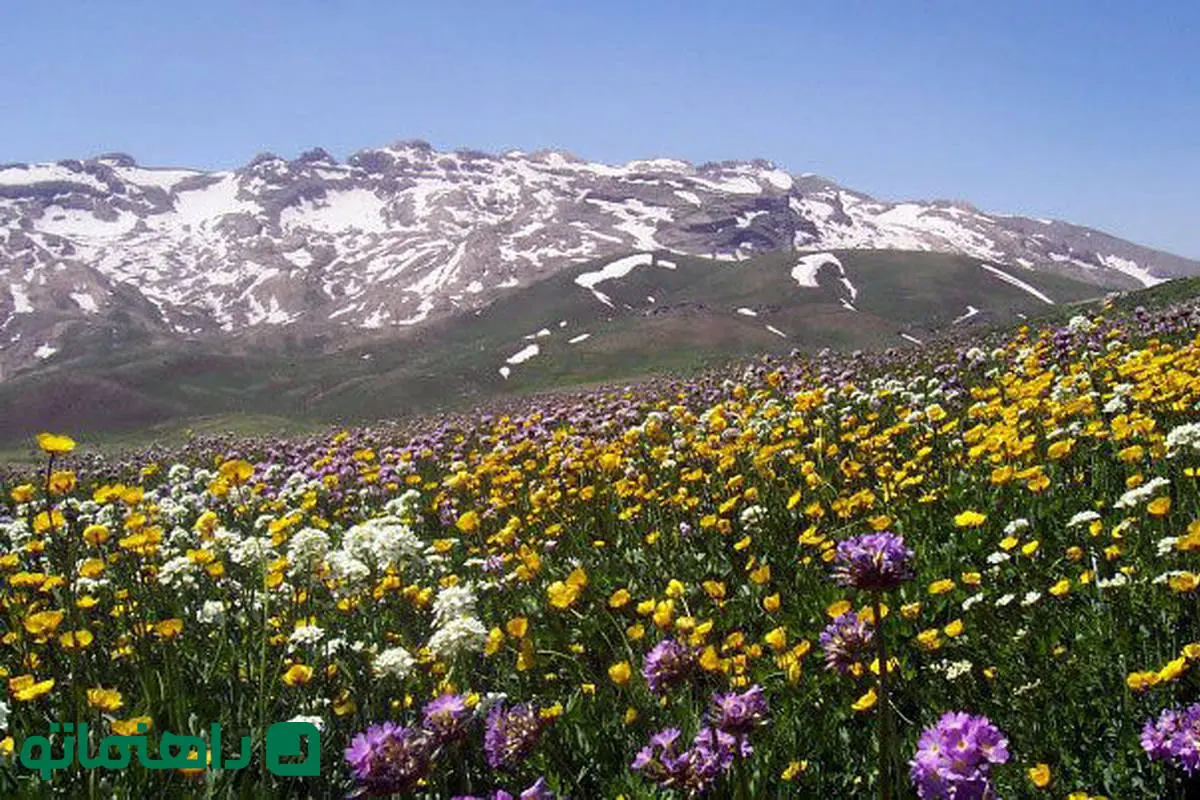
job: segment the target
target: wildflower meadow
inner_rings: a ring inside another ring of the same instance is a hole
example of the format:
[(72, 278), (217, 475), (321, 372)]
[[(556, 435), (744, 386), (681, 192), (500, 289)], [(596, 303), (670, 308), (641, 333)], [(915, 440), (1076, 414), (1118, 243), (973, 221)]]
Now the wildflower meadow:
[[(87, 431), (49, 431), (37, 437), (38, 467), (12, 467), (0, 476), (0, 677), (0, 797), (194, 797), (653, 798), (1184, 798), (1200, 760), (1200, 524), (1200, 306), (1191, 301), (1147, 311), (1095, 306), (1067, 321), (885, 355), (768, 357), (716, 375), (529, 400), (518, 408), (290, 440), (218, 438), (117, 456), (88, 454)], [(31, 770), (20, 762), (30, 736), (62, 749), (66, 723), (89, 725), (93, 753), (102, 736), (144, 734), (153, 755), (166, 732), (204, 742), (173, 768)], [(310, 721), (321, 733), (320, 775), (286, 776), (268, 770), (260, 748), (273, 722)], [(249, 737), (249, 763), (227, 768), (241, 736)], [(213, 722), (225, 730), (225, 745), (211, 741)]]

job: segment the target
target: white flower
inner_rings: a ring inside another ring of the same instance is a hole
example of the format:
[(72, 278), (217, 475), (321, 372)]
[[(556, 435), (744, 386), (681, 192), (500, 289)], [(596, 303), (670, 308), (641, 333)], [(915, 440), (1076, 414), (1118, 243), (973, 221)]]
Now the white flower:
[(220, 601), (212, 600), (208, 600), (203, 603), (200, 609), (197, 610), (196, 615), (197, 620), (202, 624), (217, 625), (221, 624), (224, 619), (225, 614), (223, 605)]
[(433, 605), (434, 626), (439, 627), (444, 626), (457, 618), (474, 616), (476, 603), (476, 598), (472, 587), (469, 583), (442, 588), (434, 600)]
[(488, 638), (488, 631), (481, 622), (473, 617), (464, 616), (451, 620), (432, 635), (428, 643), (429, 648), (435, 656), (449, 661), (460, 653), (481, 652)]
[(1080, 512), (1074, 515), (1067, 524), (1067, 528), (1071, 528), (1100, 519), (1100, 514), (1090, 510)]
[(182, 587), (191, 588), (195, 586), (195, 577), (194, 573), (200, 566), (186, 556), (176, 556), (162, 565), (158, 572), (157, 579), (160, 584), (166, 587)]
[(1010, 560), (1010, 554), (1003, 552), (997, 551), (988, 555), (987, 562), (992, 565), (998, 565), (1006, 562)]
[(1017, 518), (1008, 523), (1004, 529), (1004, 533), (1009, 536), (1014, 536), (1021, 531), (1030, 527), (1030, 522), (1024, 518)]
[(316, 716), (297, 715), (286, 721), (291, 722), (296, 722), (312, 724), (318, 728), (318, 730), (324, 733), (326, 725), (325, 721), (322, 717)]
[(1141, 486), (1128, 490), (1113, 504), (1113, 508), (1132, 508), (1136, 507), (1153, 495), (1157, 490), (1170, 484), (1169, 479), (1160, 476), (1152, 479)]
[(384, 650), (375, 656), (372, 666), (374, 673), (381, 677), (391, 677), (402, 680), (410, 674), (416, 663), (415, 658), (404, 648), (398, 646)]
[(1006, 593), (1006, 594), (997, 599), (995, 603), (995, 607), (1005, 607), (1015, 599), (1015, 595), (1011, 593)]
[(230, 551), (230, 558), (235, 564), (245, 567), (256, 567), (275, 555), (269, 539), (265, 537), (248, 537), (235, 544)]
[(293, 574), (306, 570), (322, 560), (330, 548), (330, 541), (328, 535), (323, 531), (310, 527), (305, 527), (296, 532), (289, 542), (288, 556)]
[(1165, 556), (1171, 554), (1174, 550), (1175, 546), (1178, 541), (1178, 537), (1167, 536), (1158, 540), (1156, 547), (1157, 553), (1160, 556)]
[(756, 504), (747, 507), (741, 512), (740, 519), (742, 524), (749, 529), (757, 529), (765, 518), (767, 513), (762, 506)]
[(1035, 591), (1030, 591), (1026, 593), (1021, 602), (1021, 606), (1029, 606), (1038, 602), (1042, 596), (1041, 592)]
[(1118, 588), (1124, 586), (1128, 583), (1128, 577), (1123, 573), (1117, 573), (1110, 579), (1096, 579), (1096, 585), (1098, 589)]
[(945, 666), (945, 675), (948, 680), (953, 681), (961, 677), (970, 673), (973, 667), (972, 661), (966, 660), (960, 660), (962, 661), (948, 662)]
[(1190, 449), (1194, 452), (1200, 452), (1200, 423), (1190, 423), (1177, 426), (1168, 433), (1165, 440), (1168, 452), (1168, 456), (1173, 457), (1177, 455), (1182, 451)]
[(315, 644), (321, 640), (325, 634), (325, 630), (316, 625), (298, 625), (288, 639), (290, 645), (294, 646), (310, 646)]
[(346, 552), (339, 550), (328, 555), (327, 561), (331, 574), (349, 588), (360, 586), (370, 578), (370, 570), (368, 566), (358, 559)]
[(972, 595), (965, 600), (964, 600), (961, 606), (965, 612), (975, 605), (983, 601), (984, 597), (982, 592)]
[(1068, 323), (1067, 328), (1071, 333), (1089, 332), (1094, 328), (1094, 324), (1087, 318), (1081, 315), (1076, 315), (1071, 318)]
[(4, 701), (0, 699), (0, 730), (4, 730), (7, 729), (8, 720), (10, 712), (10, 706)]

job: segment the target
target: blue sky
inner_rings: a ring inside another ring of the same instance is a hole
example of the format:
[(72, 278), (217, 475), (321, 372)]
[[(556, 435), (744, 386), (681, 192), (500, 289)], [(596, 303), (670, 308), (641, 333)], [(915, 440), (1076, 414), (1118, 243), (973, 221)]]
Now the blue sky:
[(434, 2), (343, 0), (108, 0), (41, 0), (0, 6), (0, 162), (50, 160), (124, 150), (145, 164), (228, 168), (268, 150), (290, 157), (319, 144), (340, 158), (358, 149), (406, 138), (425, 138), (440, 148), (523, 149), (558, 147), (600, 161), (672, 155), (695, 161), (764, 157), (794, 172), (816, 172), (882, 198), (962, 198), (987, 210), (1064, 218), (1193, 257), (1200, 253), (1200, 2), (1168, 0), (1146, 5), (1102, 0), (923, 2), (650, 0)]

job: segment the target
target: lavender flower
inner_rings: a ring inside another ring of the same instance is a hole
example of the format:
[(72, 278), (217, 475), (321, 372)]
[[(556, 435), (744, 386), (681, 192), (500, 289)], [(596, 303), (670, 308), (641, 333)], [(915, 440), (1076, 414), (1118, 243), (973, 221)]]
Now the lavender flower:
[(462, 697), (456, 694), (445, 694), (427, 703), (423, 710), (423, 729), (430, 734), (437, 745), (442, 745), (465, 737), (471, 713)]
[(840, 615), (830, 622), (819, 636), (819, 642), (823, 649), (827, 669), (844, 674), (851, 674), (856, 672), (857, 667), (865, 658), (869, 658), (873, 641), (873, 626), (869, 625), (858, 613), (851, 611)]
[(1200, 765), (1200, 702), (1182, 710), (1174, 709), (1165, 709), (1156, 720), (1147, 721), (1141, 735), (1141, 745), (1151, 760), (1173, 762), (1191, 776)]
[(515, 766), (528, 757), (536, 746), (546, 722), (531, 704), (520, 704), (507, 709), (502, 701), (488, 712), (484, 742), (484, 749), (489, 766), (495, 769)]
[(735, 736), (742, 737), (749, 733), (755, 728), (765, 724), (768, 707), (761, 686), (755, 685), (742, 694), (732, 692), (724, 694), (718, 693), (714, 695), (709, 720), (716, 729)]
[(1003, 733), (984, 716), (974, 716), (959, 712), (948, 712), (942, 716), (936, 724), (923, 732), (918, 742), (918, 750), (911, 764), (911, 777), (921, 800), (981, 800), (994, 796), (990, 773), (992, 765), (1006, 763), (1009, 757), (1007, 740)]
[(424, 732), (416, 729), (403, 727), (388, 721), (370, 727), (355, 736), (345, 752), (345, 758), (350, 765), (353, 776), (360, 784), (356, 794), (384, 796), (408, 790), (429, 773), (432, 765), (432, 742)]
[(668, 639), (660, 642), (647, 654), (642, 670), (642, 674), (652, 692), (661, 693), (685, 679), (695, 666), (695, 654), (693, 650), (677, 640)]
[(906, 547), (902, 536), (889, 532), (863, 534), (838, 543), (836, 551), (837, 566), (833, 576), (840, 585), (865, 590), (880, 591), (892, 589), (912, 578), (914, 574), (911, 563), (913, 556), (912, 550)]
[(504, 790), (495, 790), (492, 794), (485, 796), (476, 796), (460, 795), (452, 797), (451, 800), (568, 800), (564, 798), (560, 798), (550, 790), (544, 777), (539, 777), (531, 786), (526, 789), (516, 798), (510, 793)]
[(695, 737), (692, 747), (681, 753), (677, 751), (676, 743), (681, 734), (678, 729), (668, 728), (652, 736), (649, 745), (641, 750), (631, 765), (631, 769), (641, 773), (647, 778), (665, 788), (677, 789), (692, 795), (701, 793), (730, 768), (736, 756), (749, 756), (749, 744), (739, 744), (734, 736), (714, 728), (704, 728)]

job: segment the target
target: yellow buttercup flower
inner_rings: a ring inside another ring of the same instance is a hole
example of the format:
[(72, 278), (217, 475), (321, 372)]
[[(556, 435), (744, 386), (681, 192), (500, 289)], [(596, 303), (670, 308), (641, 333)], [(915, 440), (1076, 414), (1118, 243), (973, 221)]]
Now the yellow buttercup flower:
[(611, 681), (618, 685), (624, 685), (629, 682), (632, 672), (630, 664), (626, 661), (622, 661), (611, 665), (608, 669), (608, 674)]
[(852, 705), (852, 709), (856, 712), (865, 712), (871, 710), (877, 703), (877, 694), (875, 689), (873, 687), (856, 700)]
[(1041, 763), (1028, 770), (1027, 774), (1036, 787), (1040, 788), (1044, 788), (1048, 786), (1052, 779), (1050, 767), (1046, 763)]
[(119, 709), (123, 706), (123, 699), (120, 692), (113, 689), (95, 688), (87, 689), (87, 702), (90, 707), (106, 712), (113, 712)]
[(310, 682), (314, 672), (312, 667), (302, 664), (294, 664), (285, 671), (281, 679), (284, 684), (290, 687), (302, 686)]
[(54, 434), (46, 432), (41, 432), (36, 435), (37, 442), (42, 451), (51, 455), (58, 455), (67, 454), (73, 451), (76, 446), (76, 442), (68, 436)]
[(983, 524), (987, 518), (986, 514), (971, 510), (967, 510), (960, 513), (954, 517), (954, 522), (957, 527), (977, 527)]

